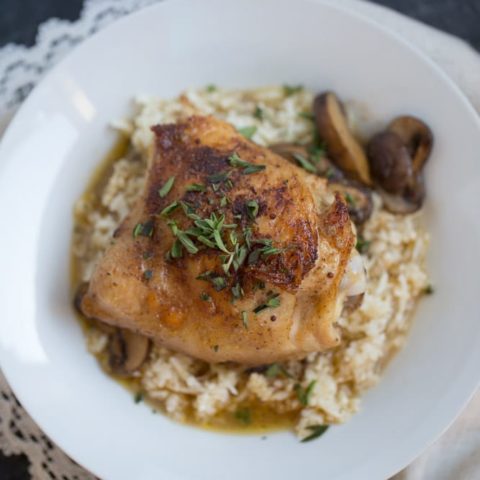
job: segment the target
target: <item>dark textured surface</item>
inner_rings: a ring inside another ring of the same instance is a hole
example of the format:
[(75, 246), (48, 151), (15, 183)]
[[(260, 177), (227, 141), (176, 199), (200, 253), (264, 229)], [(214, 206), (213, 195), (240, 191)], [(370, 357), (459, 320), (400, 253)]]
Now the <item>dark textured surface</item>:
[[(480, 0), (377, 0), (373, 2), (385, 5), (438, 28), (456, 35), (468, 41), (471, 45), (480, 50)], [(0, 47), (8, 43), (12, 42), (28, 45), (34, 44), (38, 25), (51, 17), (56, 17), (73, 20), (78, 17), (83, 0), (0, 0)], [(29, 478), (27, 473), (28, 461), (24, 456), (5, 457), (0, 452), (0, 480), (25, 480)]]

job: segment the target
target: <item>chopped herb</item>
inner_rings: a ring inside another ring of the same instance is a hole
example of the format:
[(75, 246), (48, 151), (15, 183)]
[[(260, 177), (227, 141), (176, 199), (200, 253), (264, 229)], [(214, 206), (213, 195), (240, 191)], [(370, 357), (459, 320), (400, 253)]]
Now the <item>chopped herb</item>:
[(300, 165), (303, 168), (307, 171), (311, 173), (315, 173), (316, 172), (316, 168), (315, 167), (311, 162), (301, 155), (297, 153), (294, 153), (293, 156), (295, 159)]
[(246, 174), (256, 173), (265, 169), (265, 165), (258, 165), (250, 163), (241, 159), (235, 151), (228, 159), (231, 166), (241, 168), (243, 168), (243, 173)]
[(256, 314), (257, 314), (264, 310), (268, 308), (276, 308), (281, 305), (280, 304), (280, 295), (278, 294), (274, 294), (269, 296), (265, 302), (265, 303), (259, 305), (252, 311)]
[(181, 258), (183, 253), (182, 251), (183, 249), (182, 245), (178, 239), (173, 243), (170, 253), (170, 257), (175, 259), (177, 258)]
[(206, 292), (202, 292), (200, 296), (200, 299), (204, 301), (208, 301), (211, 300), (210, 294), (209, 296)]
[(316, 380), (314, 380), (310, 382), (306, 388), (303, 388), (300, 384), (296, 384), (294, 388), (298, 399), (302, 405), (303, 406), (308, 406), (311, 395), (313, 391), (313, 389), (316, 383)]
[(292, 378), (292, 375), (281, 365), (277, 363), (274, 363), (269, 366), (265, 372), (265, 376), (268, 378), (275, 378), (281, 375), (282, 375), (288, 378)]
[(175, 176), (171, 176), (158, 192), (159, 196), (162, 198), (164, 198), (170, 191), (173, 185), (175, 180)]
[(144, 273), (144, 278), (148, 280), (150, 280), (153, 276), (153, 271), (151, 270), (145, 270)]
[(212, 84), (210, 84), (206, 86), (206, 91), (209, 93), (211, 93), (217, 90), (217, 89), (216, 85)]
[(227, 206), (228, 200), (229, 199), (225, 196), (223, 196), (220, 200), (220, 206), (223, 207)]
[(251, 200), (246, 203), (247, 214), (250, 219), (255, 219), (258, 214), (259, 210), (259, 205), (257, 201), (255, 200)]
[(303, 90), (304, 87), (301, 85), (284, 85), (283, 88), (285, 96), (290, 96)]
[(252, 265), (256, 263), (259, 259), (262, 252), (261, 253), (261, 249), (258, 249), (258, 248), (254, 250), (248, 255), (248, 265)]
[(311, 431), (312, 433), (306, 437), (301, 440), (302, 443), (310, 441), (315, 439), (321, 436), (328, 430), (329, 426), (327, 425), (312, 425), (307, 427), (307, 429)]
[(202, 184), (196, 183), (192, 183), (194, 184), (191, 184), (186, 187), (186, 191), (202, 192), (206, 191), (206, 186)]
[(352, 196), (348, 191), (345, 195), (345, 198), (348, 205), (352, 207), (355, 207), (356, 203), (355, 199)]
[(236, 419), (244, 425), (248, 425), (251, 424), (252, 419), (251, 418), (251, 412), (249, 408), (243, 408), (237, 410), (234, 415)]
[(257, 131), (257, 127), (255, 126), (247, 126), (245, 127), (237, 128), (238, 133), (239, 133), (246, 138), (250, 140), (256, 132)]
[(133, 237), (135, 238), (139, 236), (143, 236), (152, 237), (153, 233), (153, 229), (154, 225), (153, 221), (149, 220), (143, 224), (139, 223), (134, 227), (133, 232)]
[(265, 289), (265, 285), (266, 286), (264, 281), (257, 281), (254, 286), (254, 291), (259, 290), (257, 289), (263, 290)]
[(358, 235), (356, 245), (356, 249), (362, 254), (366, 253), (371, 243), (371, 242), (365, 239), (364, 238), (362, 235)]
[(135, 394), (134, 399), (135, 404), (137, 404), (143, 401), (143, 393), (139, 391)]
[(261, 107), (257, 105), (254, 112), (253, 116), (259, 120), (263, 120), (264, 116), (264, 112), (262, 108)]
[(225, 278), (217, 275), (214, 273), (210, 271), (206, 271), (196, 277), (196, 279), (210, 282), (216, 291), (220, 291), (224, 289), (225, 288), (227, 284)]
[(219, 348), (219, 345), (215, 345), (212, 347), (215, 352), (218, 352)]
[(160, 213), (161, 216), (165, 217), (167, 216), (179, 207), (179, 205), (180, 205), (178, 201), (174, 201), (163, 209)]
[(208, 176), (207, 179), (208, 182), (214, 184), (220, 183), (226, 181), (230, 174), (229, 172), (218, 172), (220, 173), (213, 174)]
[(238, 299), (244, 296), (244, 292), (242, 288), (238, 282), (237, 282), (231, 289), (234, 299)]
[(424, 294), (430, 295), (434, 293), (434, 287), (430, 284), (428, 284), (424, 289)]
[(248, 323), (248, 313), (246, 311), (242, 311), (241, 313), (242, 319), (242, 323), (245, 329), (248, 329), (249, 324)]
[(311, 160), (316, 163), (323, 157), (326, 155), (325, 148), (322, 144), (322, 146), (312, 146), (309, 151)]
[(194, 254), (198, 253), (199, 249), (195, 246), (193, 242), (189, 237), (186, 232), (179, 229), (174, 221), (169, 221), (168, 224), (172, 232), (186, 249), (189, 253)]
[(301, 112), (298, 114), (299, 116), (300, 117), (310, 121), (314, 121), (314, 115), (312, 112), (308, 112), (304, 111), (306, 112)]

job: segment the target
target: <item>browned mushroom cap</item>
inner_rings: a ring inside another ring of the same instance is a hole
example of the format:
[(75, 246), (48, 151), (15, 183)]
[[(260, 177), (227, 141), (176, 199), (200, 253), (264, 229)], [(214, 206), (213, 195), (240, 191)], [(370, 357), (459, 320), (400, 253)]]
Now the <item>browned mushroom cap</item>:
[(386, 130), (397, 134), (407, 148), (412, 159), (413, 170), (415, 173), (421, 170), (430, 154), (433, 144), (433, 135), (429, 127), (421, 120), (412, 116), (400, 116), (393, 120)]
[(311, 147), (307, 145), (301, 145), (293, 143), (280, 143), (269, 146), (269, 147), (273, 152), (281, 156), (297, 166), (300, 166), (310, 172), (334, 181), (339, 180), (344, 178), (342, 171), (337, 167), (325, 156), (313, 158), (314, 156), (311, 152)]
[(329, 184), (332, 191), (341, 193), (345, 199), (350, 217), (355, 224), (359, 226), (366, 222), (372, 214), (373, 206), (371, 191), (357, 182), (344, 180), (340, 182), (332, 182)]
[(108, 356), (109, 366), (113, 373), (121, 375), (130, 375), (141, 367), (148, 355), (150, 347), (150, 340), (146, 337), (125, 329), (121, 329), (117, 328), (109, 338), (108, 347)]
[(371, 181), (368, 162), (363, 148), (350, 131), (340, 103), (336, 96), (333, 92), (327, 92), (317, 96), (314, 101), (313, 109), (315, 117), (316, 125), (320, 137), (325, 141), (328, 153), (332, 160), (349, 176), (366, 184), (371, 185)]
[(393, 194), (401, 194), (408, 185), (413, 173), (412, 162), (411, 156), (401, 138), (393, 132), (385, 131), (374, 136), (369, 143), (367, 149), (368, 158), (370, 163), (370, 169), (373, 179), (386, 191)]

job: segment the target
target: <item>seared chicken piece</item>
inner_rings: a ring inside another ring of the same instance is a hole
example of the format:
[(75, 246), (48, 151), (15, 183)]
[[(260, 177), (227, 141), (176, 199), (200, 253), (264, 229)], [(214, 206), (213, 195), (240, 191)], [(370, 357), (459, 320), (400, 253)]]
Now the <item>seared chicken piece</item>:
[[(144, 193), (126, 219), (115, 232), (113, 241), (96, 268), (86, 293), (80, 301), (80, 308), (86, 316), (148, 336), (161, 345), (210, 362), (232, 361), (250, 365), (260, 365), (304, 356), (311, 352), (322, 351), (338, 344), (339, 337), (334, 324), (340, 313), (345, 295), (361, 293), (357, 287), (363, 280), (363, 267), (359, 267), (354, 252), (355, 235), (342, 197), (330, 194), (323, 179), (307, 173), (266, 148), (261, 147), (244, 138), (230, 125), (214, 118), (196, 116), (179, 124), (153, 126), (155, 141)], [(359, 282), (345, 276), (348, 264), (356, 265)]]

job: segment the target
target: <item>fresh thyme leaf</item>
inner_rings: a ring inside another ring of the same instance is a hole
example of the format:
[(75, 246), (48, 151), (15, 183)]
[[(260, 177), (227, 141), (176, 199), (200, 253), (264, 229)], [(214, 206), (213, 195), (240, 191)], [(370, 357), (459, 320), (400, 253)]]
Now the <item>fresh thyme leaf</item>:
[(150, 280), (153, 276), (153, 271), (151, 270), (145, 270), (143, 275), (145, 279)]
[(316, 168), (315, 167), (311, 162), (301, 155), (297, 153), (293, 153), (293, 156), (295, 159), (300, 165), (303, 168), (307, 171), (311, 173), (315, 173), (316, 172)]
[(206, 190), (206, 186), (202, 184), (196, 183), (192, 183), (194, 184), (191, 184), (186, 187), (186, 191), (201, 192), (207, 191)]
[(359, 252), (363, 254), (367, 252), (371, 242), (365, 239), (364, 238), (362, 235), (358, 235), (356, 244), (356, 248)]
[(252, 419), (251, 418), (251, 412), (249, 408), (241, 408), (236, 411), (234, 415), (236, 419), (244, 425), (246, 426), (250, 424), (251, 424)]
[[(243, 231), (243, 235), (248, 250), (249, 249), (251, 248), (252, 236), (252, 231), (250, 227), (246, 227)], [(241, 219), (241, 216), (240, 217)]]
[(252, 265), (256, 263), (259, 259), (262, 252), (261, 253), (261, 249), (258, 249), (258, 248), (254, 250), (248, 255), (248, 259), (247, 261), (248, 265)]
[(213, 232), (214, 240), (215, 238), (216, 245), (218, 248), (220, 250), (228, 254), (230, 253), (228, 249), (226, 247), (221, 236), (220, 231), (219, 229), (215, 229)]
[(222, 290), (226, 287), (226, 283), (225, 278), (221, 277), (215, 277), (211, 279), (211, 281), (215, 290), (217, 291), (221, 291)]
[(208, 183), (215, 184), (217, 184), (223, 182), (228, 178), (230, 174), (227, 170), (223, 172), (219, 172), (215, 174), (209, 175), (207, 178)]
[(215, 248), (216, 246), (216, 244), (212, 241), (206, 237), (202, 235), (198, 235), (200, 236), (197, 236), (197, 240), (204, 244), (205, 245), (211, 248)]
[(258, 165), (245, 161), (240, 158), (235, 151), (228, 159), (230, 164), (232, 167), (243, 168), (243, 174), (250, 174), (259, 172), (265, 169), (265, 165)]
[(167, 216), (179, 207), (179, 205), (180, 205), (178, 201), (174, 201), (163, 209), (160, 213), (161, 216), (165, 217)]
[(274, 363), (269, 366), (265, 372), (265, 376), (268, 378), (275, 378), (281, 375), (282, 375), (288, 378), (292, 378), (292, 375), (281, 365), (277, 363)]
[(287, 85), (287, 84), (283, 86), (285, 96), (287, 96), (287, 97), (297, 93), (303, 90), (304, 87), (301, 85)]
[(133, 238), (140, 236), (152, 237), (153, 235), (154, 223), (152, 220), (148, 220), (148, 221), (144, 223), (137, 223), (133, 230)]
[(231, 289), (234, 299), (238, 299), (244, 296), (244, 292), (242, 288), (239, 283), (236, 283)]
[(248, 313), (246, 311), (242, 311), (241, 313), (242, 319), (242, 323), (245, 329), (248, 329), (249, 324), (248, 323)]
[(259, 305), (252, 311), (256, 314), (257, 314), (264, 310), (268, 308), (276, 308), (281, 305), (280, 304), (280, 298), (279, 294), (274, 294), (269, 296), (265, 302), (265, 303)]
[(424, 294), (429, 295), (433, 294), (435, 292), (434, 287), (430, 284), (428, 284), (424, 289)]
[(220, 205), (221, 207), (225, 207), (227, 205), (228, 201), (227, 197), (225, 196), (223, 196), (220, 201)]
[(345, 197), (346, 201), (349, 206), (354, 207), (356, 206), (356, 202), (355, 200), (349, 192), (348, 191), (345, 195)]
[(134, 399), (135, 404), (136, 404), (140, 403), (143, 399), (143, 393), (139, 391), (135, 394)]
[(212, 84), (210, 84), (206, 86), (206, 91), (209, 93), (211, 93), (217, 90), (217, 89), (216, 85)]
[(313, 389), (316, 383), (316, 380), (314, 380), (310, 382), (306, 388), (303, 388), (300, 384), (296, 384), (294, 388), (298, 399), (302, 405), (303, 406), (308, 406), (311, 395), (313, 391)]
[(259, 205), (257, 201), (255, 200), (251, 200), (246, 203), (247, 210), (247, 214), (251, 220), (255, 219), (258, 214), (259, 210)]
[(183, 249), (182, 245), (178, 239), (173, 243), (170, 253), (171, 258), (181, 258), (183, 254), (182, 249), (183, 251)]
[(307, 427), (312, 433), (300, 441), (303, 443), (316, 439), (325, 433), (328, 430), (329, 426), (327, 425), (312, 425)]
[(202, 292), (200, 296), (200, 299), (204, 301), (208, 301), (211, 300), (210, 294), (209, 296), (206, 292)]
[(261, 107), (257, 105), (255, 108), (255, 110), (253, 116), (259, 120), (263, 120), (264, 116), (264, 112), (262, 108)]
[(168, 194), (171, 189), (173, 185), (175, 180), (175, 176), (171, 176), (158, 192), (158, 193), (161, 198), (163, 198)]
[(250, 140), (253, 136), (257, 130), (257, 127), (255, 126), (247, 126), (245, 127), (237, 128), (238, 133), (239, 133), (246, 138)]
[(297, 115), (300, 115), (298, 116), (306, 120), (313, 121), (315, 120), (314, 115), (312, 112), (303, 111), (305, 112), (301, 112)]
[(309, 151), (311, 160), (316, 163), (323, 157), (326, 155), (325, 147), (323, 146), (312, 146)]

